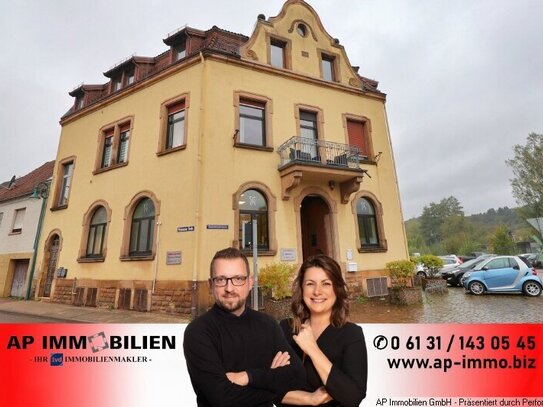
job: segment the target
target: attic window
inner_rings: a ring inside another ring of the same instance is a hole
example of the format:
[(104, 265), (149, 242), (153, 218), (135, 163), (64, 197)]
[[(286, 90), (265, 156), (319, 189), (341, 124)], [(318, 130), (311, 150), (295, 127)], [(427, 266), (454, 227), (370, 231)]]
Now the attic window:
[(84, 96), (80, 96), (76, 98), (76, 109), (80, 109), (83, 108), (84, 104)]
[(130, 84), (134, 83), (135, 77), (135, 72), (136, 71), (132, 70), (127, 73), (127, 85), (132, 85)]
[(175, 46), (174, 51), (175, 61), (185, 58), (186, 54), (186, 43), (183, 41)]
[(297, 31), (300, 36), (305, 37), (307, 34), (307, 27), (303, 24), (301, 23), (297, 25)]

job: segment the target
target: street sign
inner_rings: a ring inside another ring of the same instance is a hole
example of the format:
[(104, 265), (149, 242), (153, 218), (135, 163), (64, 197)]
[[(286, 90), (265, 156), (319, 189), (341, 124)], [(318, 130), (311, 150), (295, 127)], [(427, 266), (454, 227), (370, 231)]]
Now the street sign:
[(537, 218), (533, 218), (527, 219), (527, 222), (532, 226), (542, 235), (543, 235), (543, 218), (541, 217)]
[(191, 232), (195, 230), (195, 227), (193, 226), (183, 226), (181, 227), (177, 227), (177, 232)]
[(216, 230), (227, 230), (229, 229), (229, 225), (225, 224), (208, 224), (207, 227), (207, 229)]

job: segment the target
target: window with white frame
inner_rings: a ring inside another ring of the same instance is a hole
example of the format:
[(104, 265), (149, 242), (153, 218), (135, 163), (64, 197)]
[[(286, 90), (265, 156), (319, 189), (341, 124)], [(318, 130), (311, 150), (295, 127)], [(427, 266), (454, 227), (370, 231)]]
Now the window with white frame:
[(73, 161), (63, 163), (62, 168), (62, 177), (61, 181), (62, 183), (60, 188), (57, 202), (57, 206), (63, 206), (67, 205), (69, 196), (73, 173), (74, 164)]
[(99, 148), (99, 156), (97, 159), (97, 166), (96, 171), (104, 170), (128, 164), (130, 139), (131, 135), (131, 129), (132, 123), (131, 119), (125, 119), (111, 125), (105, 127), (100, 131)]
[(16, 234), (17, 233), (22, 233), (23, 228), (23, 224), (26, 210), (26, 208), (15, 209), (13, 224), (11, 232), (12, 233)]

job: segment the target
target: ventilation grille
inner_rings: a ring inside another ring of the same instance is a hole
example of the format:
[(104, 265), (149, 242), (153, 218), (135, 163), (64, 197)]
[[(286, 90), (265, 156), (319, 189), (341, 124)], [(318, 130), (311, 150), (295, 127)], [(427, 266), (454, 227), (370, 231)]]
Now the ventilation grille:
[(384, 296), (388, 294), (387, 281), (387, 277), (380, 277), (378, 278), (370, 278), (366, 279), (367, 285), (368, 297)]

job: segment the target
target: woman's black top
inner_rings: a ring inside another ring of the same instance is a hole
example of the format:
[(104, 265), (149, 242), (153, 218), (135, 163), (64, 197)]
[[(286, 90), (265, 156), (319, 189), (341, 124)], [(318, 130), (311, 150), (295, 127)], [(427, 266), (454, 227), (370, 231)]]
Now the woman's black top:
[(339, 328), (329, 325), (317, 339), (317, 345), (333, 365), (326, 384), (322, 382), (310, 358), (303, 353), (294, 340), (291, 323), (291, 319), (284, 319), (280, 324), (289, 343), (303, 362), (306, 371), (307, 383), (302, 390), (312, 392), (324, 385), (327, 391), (334, 400), (324, 405), (328, 406), (357, 407), (366, 396), (367, 372), (367, 352), (362, 327), (350, 322)]

